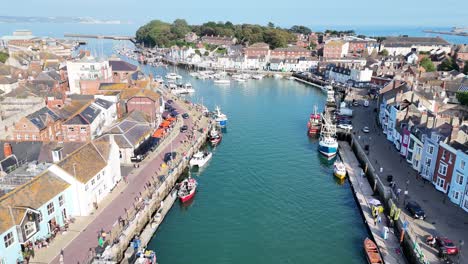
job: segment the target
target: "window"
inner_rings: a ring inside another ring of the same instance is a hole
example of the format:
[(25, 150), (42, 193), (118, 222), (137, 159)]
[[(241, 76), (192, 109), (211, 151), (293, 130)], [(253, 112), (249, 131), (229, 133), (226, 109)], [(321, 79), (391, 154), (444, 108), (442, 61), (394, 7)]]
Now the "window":
[(446, 158), (446, 150), (443, 150), (442, 157), (445, 161)]
[(21, 135), (19, 133), (17, 136), (17, 140), (21, 140)]
[(104, 191), (105, 190), (107, 189), (106, 184), (103, 185), (103, 186)]
[(74, 132), (74, 127), (68, 127), (68, 131), (70, 132)]
[(80, 133), (86, 133), (87, 131), (86, 127), (80, 127)]
[(25, 140), (29, 140), (29, 135), (27, 134), (25, 134)]
[(426, 166), (430, 166), (432, 161), (432, 159), (430, 158), (426, 158), (425, 166), (426, 164)]
[(459, 193), (457, 190), (455, 193), (454, 191), (453, 198), (457, 200), (459, 199)]
[(97, 180), (100, 180), (101, 174), (98, 174), (97, 176)]
[(465, 162), (463, 159), (460, 163), (460, 167), (463, 171), (465, 167)]
[(8, 233), (4, 236), (4, 240), (5, 248), (7, 248), (14, 243), (14, 241), (13, 232), (10, 232)]
[(457, 173), (456, 182), (460, 185), (462, 185), (464, 180), (464, 175), (459, 173)]
[(441, 188), (443, 188), (445, 183), (445, 180), (439, 177), (438, 176), (436, 183), (437, 186)]
[(37, 140), (37, 136), (35, 135), (33, 135), (32, 138), (33, 140)]
[(64, 202), (64, 198), (63, 195), (60, 195), (58, 199), (59, 201), (59, 206), (63, 206)]
[(95, 183), (95, 179), (92, 179), (91, 183), (92, 187)]
[(47, 207), (48, 215), (52, 215), (50, 214), (54, 213), (54, 206), (52, 202), (48, 204)]
[(99, 196), (100, 194), (101, 196), (102, 191), (100, 188), (98, 191)]
[(36, 233), (36, 226), (35, 222), (27, 222), (24, 227), (24, 231), (25, 231), (26, 238), (28, 238), (34, 234)]
[(451, 164), (453, 163), (453, 157), (450, 153), (449, 156), (449, 158), (448, 163)]
[(433, 154), (434, 150), (434, 146), (430, 145), (428, 148), (428, 152), (429, 154)]
[(438, 172), (440, 172), (438, 173), (445, 176), (447, 172), (447, 166), (446, 164), (441, 162), (439, 168)]
[(468, 208), (468, 199), (466, 199), (464, 203), (464, 206), (467, 210)]

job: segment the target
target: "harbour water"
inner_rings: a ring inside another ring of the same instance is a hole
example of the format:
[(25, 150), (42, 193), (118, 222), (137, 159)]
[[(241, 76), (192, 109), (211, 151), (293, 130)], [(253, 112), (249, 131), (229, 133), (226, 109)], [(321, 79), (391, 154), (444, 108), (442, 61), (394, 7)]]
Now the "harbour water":
[[(204, 81), (191, 79), (185, 72), (178, 70), (184, 79), (192, 82), (197, 92), (190, 98), (194, 101), (202, 101), (211, 109), (218, 104), (229, 117), (228, 127), (222, 142), (214, 151), (214, 156), (205, 169), (193, 174), (199, 180), (199, 191), (190, 206), (175, 205), (148, 246), (157, 252), (159, 263), (362, 263), (364, 259), (362, 251), (362, 242), (367, 233), (348, 183), (340, 185), (332, 175), (332, 162), (323, 159), (317, 152), (317, 141), (306, 137), (306, 123), (314, 104), (322, 105), (326, 98), (320, 90), (293, 81), (268, 78), (260, 81), (251, 80), (244, 84), (233, 83), (226, 86), (215, 85), (209, 80)], [(144, 70), (164, 76), (165, 69), (153, 70), (145, 65)]]

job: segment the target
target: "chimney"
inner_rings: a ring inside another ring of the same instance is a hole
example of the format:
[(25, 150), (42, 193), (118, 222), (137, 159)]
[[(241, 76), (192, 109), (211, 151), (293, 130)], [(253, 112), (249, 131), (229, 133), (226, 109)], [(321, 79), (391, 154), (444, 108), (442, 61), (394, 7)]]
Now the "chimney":
[(10, 156), (14, 153), (12, 151), (12, 147), (10, 143), (4, 143), (4, 156), (5, 158)]
[(54, 163), (56, 163), (62, 160), (63, 156), (63, 147), (58, 147), (56, 148), (51, 151), (52, 153), (52, 159)]

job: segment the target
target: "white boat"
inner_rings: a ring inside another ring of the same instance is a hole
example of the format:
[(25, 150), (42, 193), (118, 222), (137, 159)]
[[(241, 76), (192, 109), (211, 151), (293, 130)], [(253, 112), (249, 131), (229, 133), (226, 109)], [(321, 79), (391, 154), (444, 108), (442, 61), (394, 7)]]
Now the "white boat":
[(257, 75), (253, 75), (252, 78), (254, 79), (259, 80), (263, 79), (264, 75), (260, 74), (255, 74)]
[(329, 85), (324, 85), (326, 86), (322, 86), (321, 89), (322, 91), (326, 93), (331, 90), (333, 91), (333, 86)]
[(272, 76), (276, 79), (281, 79), (283, 76), (279, 74), (275, 74)]
[(296, 78), (292, 76), (290, 76), (286, 79), (291, 80), (296, 80)]
[(183, 87), (188, 93), (192, 93), (195, 92), (195, 91), (191, 83), (189, 82), (188, 82), (184, 84)]
[(191, 165), (189, 166), (194, 166), (203, 167), (211, 158), (212, 157), (212, 153), (210, 152), (204, 152), (198, 151), (198, 152), (194, 154), (189, 163)]
[(346, 176), (346, 168), (343, 162), (339, 161), (335, 161), (334, 164), (334, 174), (338, 179), (343, 180)]
[(191, 84), (188, 88), (186, 85), (188, 84), (179, 84), (177, 85), (173, 83), (170, 83), (168, 87), (172, 94), (177, 95), (183, 94), (187, 94), (195, 92), (195, 91), (191, 86)]
[(323, 120), (323, 122), (320, 134), (319, 144), (319, 148), (318, 149), (320, 153), (329, 158), (331, 158), (335, 156), (337, 152), (338, 148), (338, 144), (336, 136), (336, 125), (332, 124), (328, 117), (324, 115)]
[(154, 81), (157, 83), (162, 84), (164, 81), (162, 77), (162, 76), (157, 75), (156, 77), (155, 75)]
[(178, 74), (171, 72), (173, 73), (170, 73), (166, 74), (165, 78), (170, 80), (174, 80), (178, 79), (179, 78), (177, 77), (181, 75), (176, 75)]
[(247, 80), (243, 78), (234, 78), (234, 81), (242, 83), (246, 82)]
[(227, 120), (228, 120), (227, 116), (223, 113), (221, 111), (219, 106), (216, 106), (214, 114), (214, 118), (216, 123), (221, 127), (225, 127), (227, 124)]
[(229, 79), (219, 78), (217, 80), (216, 78), (213, 82), (216, 84), (230, 84), (230, 80)]

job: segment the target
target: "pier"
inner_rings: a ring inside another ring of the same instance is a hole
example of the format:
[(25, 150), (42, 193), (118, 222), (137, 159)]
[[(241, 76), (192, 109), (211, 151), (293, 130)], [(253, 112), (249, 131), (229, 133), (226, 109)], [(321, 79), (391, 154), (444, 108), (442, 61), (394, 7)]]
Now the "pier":
[(136, 43), (137, 42), (135, 37), (127, 36), (111, 35), (107, 35), (87, 34), (81, 34), (67, 33), (63, 35), (65, 36), (63, 37), (76, 38), (80, 39), (85, 38), (103, 39), (120, 40), (128, 40), (132, 42), (132, 43)]
[(382, 213), (382, 223), (374, 223), (370, 201), (374, 199), (374, 192), (363, 172), (358, 161), (349, 144), (344, 141), (339, 141), (339, 154), (346, 167), (346, 169), (354, 194), (357, 203), (360, 208), (361, 212), (369, 231), (377, 245), (381, 255), (385, 263), (407, 263), (400, 249), (400, 245), (396, 235), (389, 228), (387, 240), (383, 238), (384, 227), (386, 227), (385, 218)]

